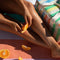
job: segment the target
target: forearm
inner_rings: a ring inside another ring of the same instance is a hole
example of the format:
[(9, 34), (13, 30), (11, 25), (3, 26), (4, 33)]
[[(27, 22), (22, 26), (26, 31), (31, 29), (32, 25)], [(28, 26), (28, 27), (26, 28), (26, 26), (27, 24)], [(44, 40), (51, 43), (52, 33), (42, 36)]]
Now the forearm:
[(0, 24), (4, 24), (10, 26), (12, 25), (12, 21), (11, 21), (7, 19), (1, 14), (0, 15)]
[(0, 9), (1, 9), (5, 11), (10, 13), (14, 13), (23, 15), (25, 8), (25, 4), (24, 6), (23, 0), (0, 0)]

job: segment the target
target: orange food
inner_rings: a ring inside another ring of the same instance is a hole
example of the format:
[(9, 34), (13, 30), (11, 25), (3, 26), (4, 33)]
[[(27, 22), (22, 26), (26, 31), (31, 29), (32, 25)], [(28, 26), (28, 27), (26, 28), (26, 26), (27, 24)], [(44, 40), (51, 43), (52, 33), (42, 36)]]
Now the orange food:
[(20, 33), (24, 33), (28, 28), (28, 24), (24, 25), (22, 28), (22, 32)]
[(7, 58), (9, 55), (9, 51), (7, 49), (4, 49), (0, 50), (0, 57), (3, 58)]
[(19, 60), (23, 60), (20, 56), (19, 59)]
[(22, 48), (26, 51), (31, 50), (31, 47), (27, 47), (26, 45), (22, 45)]

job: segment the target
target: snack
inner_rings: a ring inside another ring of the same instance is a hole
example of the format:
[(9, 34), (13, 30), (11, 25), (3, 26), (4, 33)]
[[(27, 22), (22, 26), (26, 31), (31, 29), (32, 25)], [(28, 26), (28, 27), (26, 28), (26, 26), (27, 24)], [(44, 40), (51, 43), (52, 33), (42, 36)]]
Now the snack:
[(22, 45), (22, 48), (26, 51), (31, 50), (31, 47), (27, 47), (26, 45)]
[(0, 50), (0, 57), (3, 58), (7, 58), (9, 55), (9, 50), (7, 49), (4, 49)]
[(20, 56), (18, 60), (23, 60)]
[(24, 25), (23, 24), (22, 31), (21, 33), (24, 33), (28, 28), (28, 24)]

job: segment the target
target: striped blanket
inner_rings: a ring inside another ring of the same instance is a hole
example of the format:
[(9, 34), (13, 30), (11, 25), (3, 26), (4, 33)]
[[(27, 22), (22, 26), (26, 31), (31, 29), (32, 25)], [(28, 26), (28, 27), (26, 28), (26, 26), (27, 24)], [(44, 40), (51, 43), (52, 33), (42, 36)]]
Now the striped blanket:
[(56, 41), (60, 40), (60, 7), (54, 4), (56, 3), (56, 2), (60, 4), (60, 1), (58, 0), (38, 0), (36, 4), (36, 8), (38, 9), (38, 12), (43, 19), (46, 23), (47, 24), (49, 29), (51, 32), (52, 36), (55, 36), (53, 37), (57, 40)]

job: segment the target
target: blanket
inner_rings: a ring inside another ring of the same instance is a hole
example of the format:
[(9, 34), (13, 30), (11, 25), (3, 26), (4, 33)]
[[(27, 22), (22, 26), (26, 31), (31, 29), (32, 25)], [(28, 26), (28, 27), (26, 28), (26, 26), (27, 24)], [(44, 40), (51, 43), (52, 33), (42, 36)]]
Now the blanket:
[(60, 6), (56, 5), (57, 4), (55, 3), (60, 4), (60, 1), (58, 0), (38, 0), (35, 6), (36, 6), (36, 10), (37, 9), (39, 14), (42, 18), (43, 20), (46, 24), (51, 32), (51, 34), (56, 40), (56, 41), (60, 40)]

